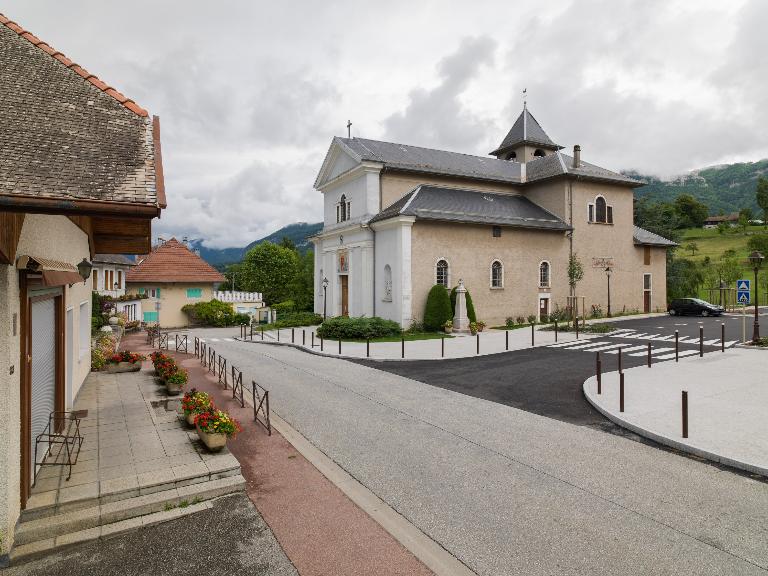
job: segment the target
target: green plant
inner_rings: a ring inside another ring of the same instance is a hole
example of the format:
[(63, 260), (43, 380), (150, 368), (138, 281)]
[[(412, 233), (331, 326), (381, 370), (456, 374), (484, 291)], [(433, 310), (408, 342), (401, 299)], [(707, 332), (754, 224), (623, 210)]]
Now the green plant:
[(236, 314), (231, 305), (215, 299), (207, 302), (199, 302), (192, 304), (188, 304), (182, 307), (182, 311), (189, 315), (192, 321), (197, 324), (219, 327), (231, 326), (250, 322), (250, 318), (246, 315), (240, 314)]
[(233, 437), (242, 430), (239, 423), (227, 413), (212, 406), (209, 410), (198, 413), (195, 417), (195, 424), (201, 430), (208, 433), (222, 433), (227, 435), (227, 437)]
[(583, 278), (584, 273), (583, 266), (576, 253), (572, 253), (569, 257), (567, 272), (570, 287), (574, 292), (577, 283)]
[[(475, 310), (471, 296), (468, 289), (466, 293), (466, 298), (467, 316), (471, 323), (477, 321)], [(451, 305), (451, 309), (455, 311), (456, 305), (456, 297), (457, 287), (454, 287), (451, 291), (450, 297)]]
[(396, 322), (376, 317), (361, 317), (355, 318), (343, 317), (327, 318), (317, 329), (317, 335), (323, 338), (338, 339), (361, 339), (400, 335), (402, 332), (400, 327)]
[(287, 300), (276, 304), (272, 306), (272, 309), (279, 314), (295, 312), (295, 304), (293, 300)]
[(423, 321), (425, 330), (430, 331), (437, 331), (453, 316), (452, 311), (450, 298), (444, 286), (437, 284), (432, 287), (429, 292), (427, 297)]
[(479, 327), (477, 322), (470, 322), (469, 327), (472, 335), (476, 335), (478, 331)]
[(535, 315), (532, 314), (527, 316), (527, 322), (528, 324), (532, 324), (536, 323), (536, 315)]
[(178, 507), (181, 508), (187, 508), (190, 504), (188, 500), (185, 499), (180, 501)]
[(451, 328), (453, 327), (453, 323), (452, 320), (448, 320), (443, 324), (443, 328), (447, 328), (445, 329)]
[(182, 410), (185, 415), (186, 416), (199, 413), (209, 409), (213, 404), (211, 396), (207, 393), (198, 391), (194, 388), (184, 394), (181, 404)]
[(166, 383), (170, 385), (177, 385), (183, 387), (187, 382), (188, 378), (186, 370), (178, 368), (173, 372), (166, 377)]

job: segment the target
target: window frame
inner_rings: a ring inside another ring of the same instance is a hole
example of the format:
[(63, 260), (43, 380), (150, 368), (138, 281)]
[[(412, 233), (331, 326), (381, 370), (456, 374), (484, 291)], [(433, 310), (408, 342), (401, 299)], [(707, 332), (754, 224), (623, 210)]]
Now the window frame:
[[(186, 295), (187, 299), (199, 299), (203, 297), (202, 294), (202, 288), (186, 288)], [(192, 295), (191, 296), (190, 292), (194, 292), (196, 294)]]
[[(550, 262), (546, 260), (539, 261), (538, 278), (538, 288), (551, 288), (551, 274), (552, 268)], [(542, 282), (542, 269), (545, 264), (546, 266), (546, 283)]]
[[(608, 203), (606, 198), (600, 194), (595, 197), (594, 201), (587, 204), (587, 219), (588, 223), (612, 225), (614, 224), (613, 211), (613, 205)], [(599, 209), (600, 202), (601, 200), (604, 207), (603, 219), (600, 219)]]
[[(434, 273), (435, 284), (444, 286), (447, 290), (450, 286), (450, 264), (446, 258), (442, 257), (435, 262)], [(441, 262), (445, 262), (445, 283), (440, 282), (438, 276)]]
[(502, 227), (497, 225), (493, 225), (495, 226), (492, 226), (492, 237), (495, 238), (500, 238), (502, 235)]
[[(500, 290), (504, 288), (504, 267), (503, 262), (499, 259), (495, 259), (491, 262), (490, 271), (489, 269), (490, 277), (490, 288), (493, 290)], [(498, 278), (494, 278), (494, 273), (498, 270)]]

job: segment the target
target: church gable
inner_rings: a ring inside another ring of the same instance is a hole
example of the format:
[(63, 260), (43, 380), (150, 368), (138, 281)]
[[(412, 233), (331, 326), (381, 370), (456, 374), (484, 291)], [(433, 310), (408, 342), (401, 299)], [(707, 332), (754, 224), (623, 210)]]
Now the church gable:
[(326, 184), (341, 175), (353, 169), (360, 164), (362, 159), (356, 154), (342, 143), (338, 138), (334, 138), (316, 179), (314, 186), (316, 189), (320, 189)]

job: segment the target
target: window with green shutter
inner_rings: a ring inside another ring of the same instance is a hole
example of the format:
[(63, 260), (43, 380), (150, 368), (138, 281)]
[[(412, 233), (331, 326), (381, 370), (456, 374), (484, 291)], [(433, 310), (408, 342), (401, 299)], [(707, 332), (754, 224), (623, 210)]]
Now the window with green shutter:
[(160, 299), (161, 295), (161, 290), (162, 289), (158, 288), (156, 290), (156, 298)]
[(145, 294), (145, 288), (141, 287), (142, 288), (138, 288), (138, 294), (141, 295)]
[(156, 323), (158, 320), (158, 314), (156, 311), (150, 312), (145, 311), (144, 313), (143, 311), (143, 321), (146, 323)]
[(187, 298), (201, 298), (202, 296), (202, 288), (187, 288), (186, 292), (187, 294)]

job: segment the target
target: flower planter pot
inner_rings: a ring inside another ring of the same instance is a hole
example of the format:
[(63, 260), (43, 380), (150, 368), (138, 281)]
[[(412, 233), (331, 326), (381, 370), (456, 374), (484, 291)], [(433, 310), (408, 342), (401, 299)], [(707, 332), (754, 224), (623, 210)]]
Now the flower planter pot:
[(118, 363), (110, 363), (106, 365), (106, 371), (109, 373), (114, 373), (135, 372), (140, 371), (141, 367), (141, 362), (130, 363), (132, 362), (120, 362)]
[(182, 384), (172, 383), (166, 381), (165, 383), (168, 395), (174, 396), (180, 394), (182, 390)]
[(451, 334), (453, 332), (453, 328), (451, 327), (444, 327), (444, 332), (448, 334)]
[(194, 419), (197, 415), (195, 413), (192, 413), (185, 415), (185, 418), (187, 423), (190, 427), (194, 427), (195, 425)]
[(210, 451), (216, 451), (220, 450), (226, 446), (226, 442), (227, 438), (225, 433), (208, 433), (197, 427), (198, 436)]

